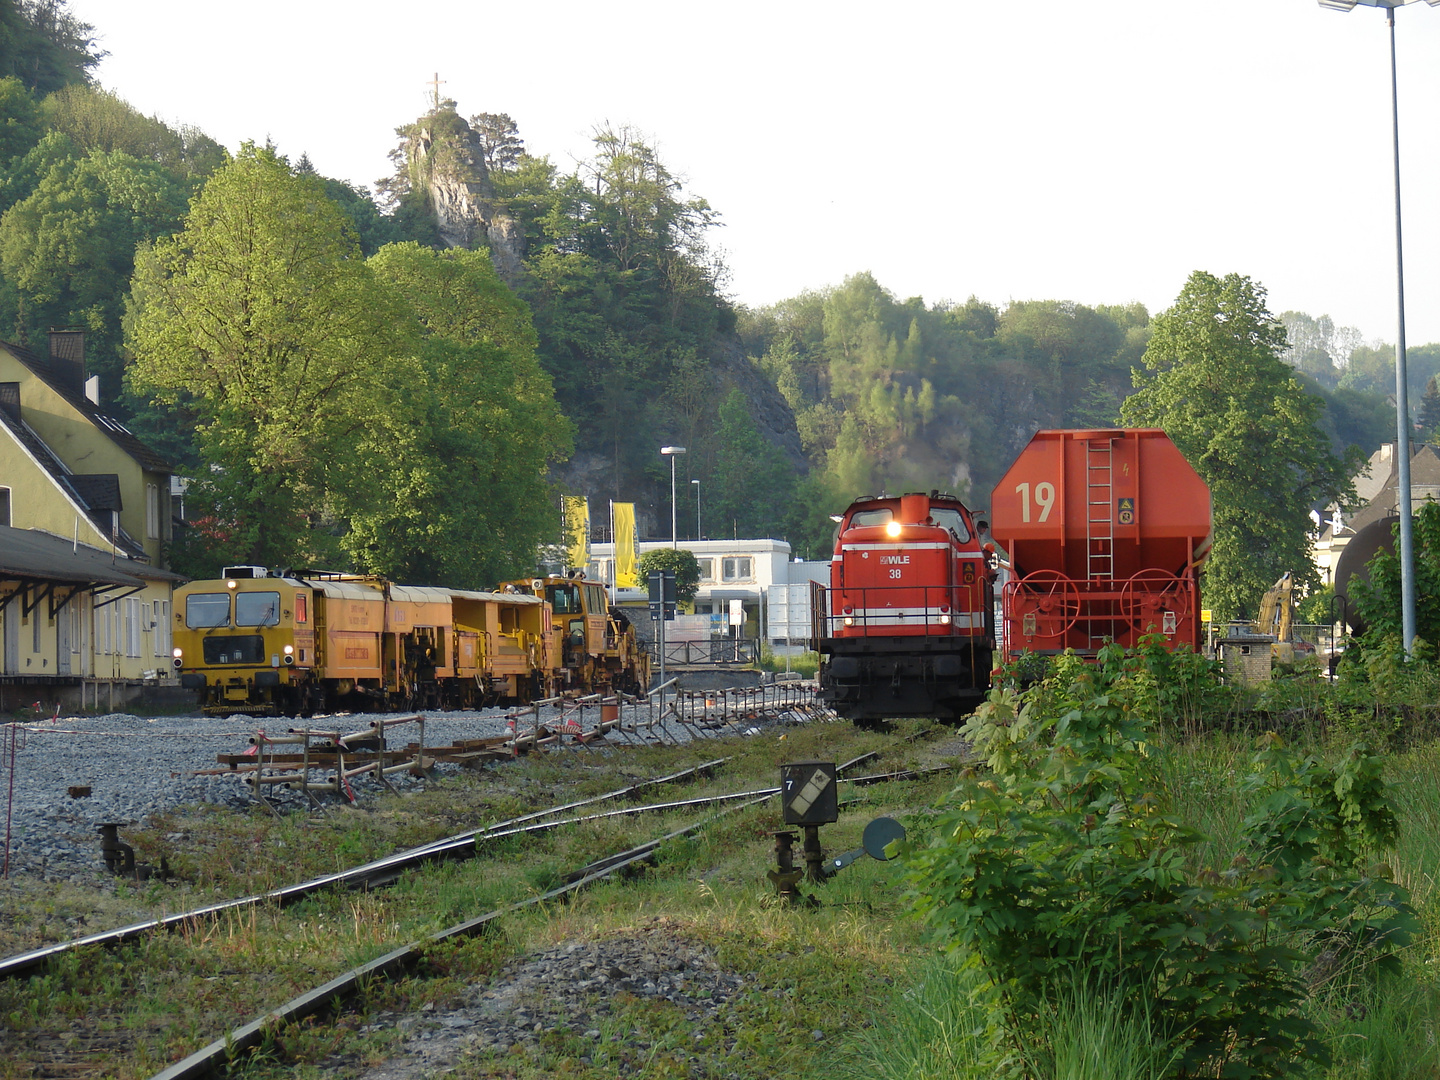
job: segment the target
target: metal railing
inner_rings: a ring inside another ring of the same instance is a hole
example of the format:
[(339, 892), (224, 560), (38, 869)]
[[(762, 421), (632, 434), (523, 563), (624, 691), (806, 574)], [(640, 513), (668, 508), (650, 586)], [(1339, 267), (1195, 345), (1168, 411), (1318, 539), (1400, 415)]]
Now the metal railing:
[[(726, 666), (748, 665), (758, 663), (760, 658), (760, 643), (757, 639), (718, 638), (709, 640), (695, 641), (665, 642), (664, 659), (666, 665), (703, 665)], [(659, 652), (655, 641), (645, 642), (645, 649), (654, 664), (659, 665)]]
[[(897, 584), (885, 586), (846, 587), (812, 601), (812, 623), (820, 636), (832, 637), (842, 629), (852, 628), (949, 633), (984, 630), (986, 624), (985, 607), (978, 584), (924, 585)], [(828, 611), (826, 604), (840, 604), (842, 596), (845, 605)]]

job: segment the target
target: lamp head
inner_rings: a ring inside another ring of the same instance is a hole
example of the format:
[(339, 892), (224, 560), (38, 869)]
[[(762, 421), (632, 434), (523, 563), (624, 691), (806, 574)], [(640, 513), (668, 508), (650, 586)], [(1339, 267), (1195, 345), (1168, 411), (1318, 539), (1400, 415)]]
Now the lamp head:
[(665, 446), (660, 448), (661, 455), (669, 456), (685, 454), (688, 450), (682, 446)]

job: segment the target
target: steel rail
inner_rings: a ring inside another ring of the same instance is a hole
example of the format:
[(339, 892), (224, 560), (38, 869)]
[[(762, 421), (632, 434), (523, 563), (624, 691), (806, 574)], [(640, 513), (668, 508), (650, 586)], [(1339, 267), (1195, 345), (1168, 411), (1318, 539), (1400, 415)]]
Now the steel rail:
[(623, 797), (646, 788), (675, 782), (710, 771), (729, 760), (722, 757), (667, 776), (646, 780), (612, 792), (525, 815), (387, 856), (360, 866), (260, 894), (256, 894), (67, 941), (0, 960), (0, 978), (19, 976), (69, 950), (89, 945), (114, 946), (124, 944), (160, 930), (173, 930), (197, 921), (268, 902), (286, 906), (323, 889), (336, 886), (377, 887), (395, 880), (402, 871), (438, 859), (463, 857), (466, 849), (473, 853), (475, 840), (490, 831), (502, 830), (521, 823), (609, 799)]
[[(279, 1006), (154, 1075), (150, 1080), (202, 1080), (215, 1074), (220, 1067), (262, 1043), (269, 1032), (278, 1025), (327, 1013), (354, 995), (370, 979), (408, 971), (428, 947), (444, 941), (485, 932), (494, 921), (504, 915), (565, 895), (648, 858), (664, 843), (696, 831), (726, 815), (766, 802), (780, 792), (779, 787), (751, 793), (756, 797), (726, 808), (697, 822), (630, 849), (588, 864), (571, 874), (567, 883), (546, 893), (481, 915), (439, 932), (418, 943), (395, 949)], [(914, 778), (944, 770), (946, 765), (920, 770), (907, 770), (837, 781), (841, 783), (873, 783)], [(837, 772), (879, 756), (870, 752), (837, 767)], [(540, 823), (536, 828), (560, 823)]]
[(647, 859), (661, 843), (692, 833), (724, 815), (764, 802), (777, 793), (777, 789), (746, 803), (730, 807), (679, 830), (580, 869), (582, 876), (542, 895), (499, 908), (430, 936), (423, 941), (397, 949), (331, 980), (279, 1006), (154, 1075), (150, 1080), (196, 1080), (213, 1075), (219, 1067), (261, 1044), (274, 1026), (322, 1014), (357, 992), (368, 979), (407, 971), (430, 946), (450, 939), (468, 937), (485, 931), (499, 917), (558, 897), (584, 887), (638, 861)]

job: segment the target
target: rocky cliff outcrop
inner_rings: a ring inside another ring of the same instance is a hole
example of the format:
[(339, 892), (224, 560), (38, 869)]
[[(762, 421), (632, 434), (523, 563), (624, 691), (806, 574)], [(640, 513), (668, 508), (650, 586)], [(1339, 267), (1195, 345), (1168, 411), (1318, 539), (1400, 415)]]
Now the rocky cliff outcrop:
[(446, 246), (469, 249), (488, 248), (498, 272), (512, 287), (519, 281), (525, 250), (524, 231), (519, 222), (499, 206), (486, 168), (478, 134), (453, 111), (441, 110), (418, 121), (405, 148), (412, 185), (427, 194), (441, 240)]

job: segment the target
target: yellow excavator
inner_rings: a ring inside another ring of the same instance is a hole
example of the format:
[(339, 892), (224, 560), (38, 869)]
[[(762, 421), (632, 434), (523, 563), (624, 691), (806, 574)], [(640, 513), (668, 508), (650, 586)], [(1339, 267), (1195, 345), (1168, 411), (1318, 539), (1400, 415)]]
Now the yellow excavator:
[(1295, 641), (1293, 637), (1293, 619), (1294, 613), (1292, 572), (1287, 571), (1263, 594), (1260, 605), (1259, 615), (1254, 625), (1256, 633), (1270, 636), (1275, 639), (1272, 647), (1272, 657), (1277, 663), (1294, 664), (1298, 653), (1300, 658), (1314, 655), (1314, 647), (1305, 641)]

